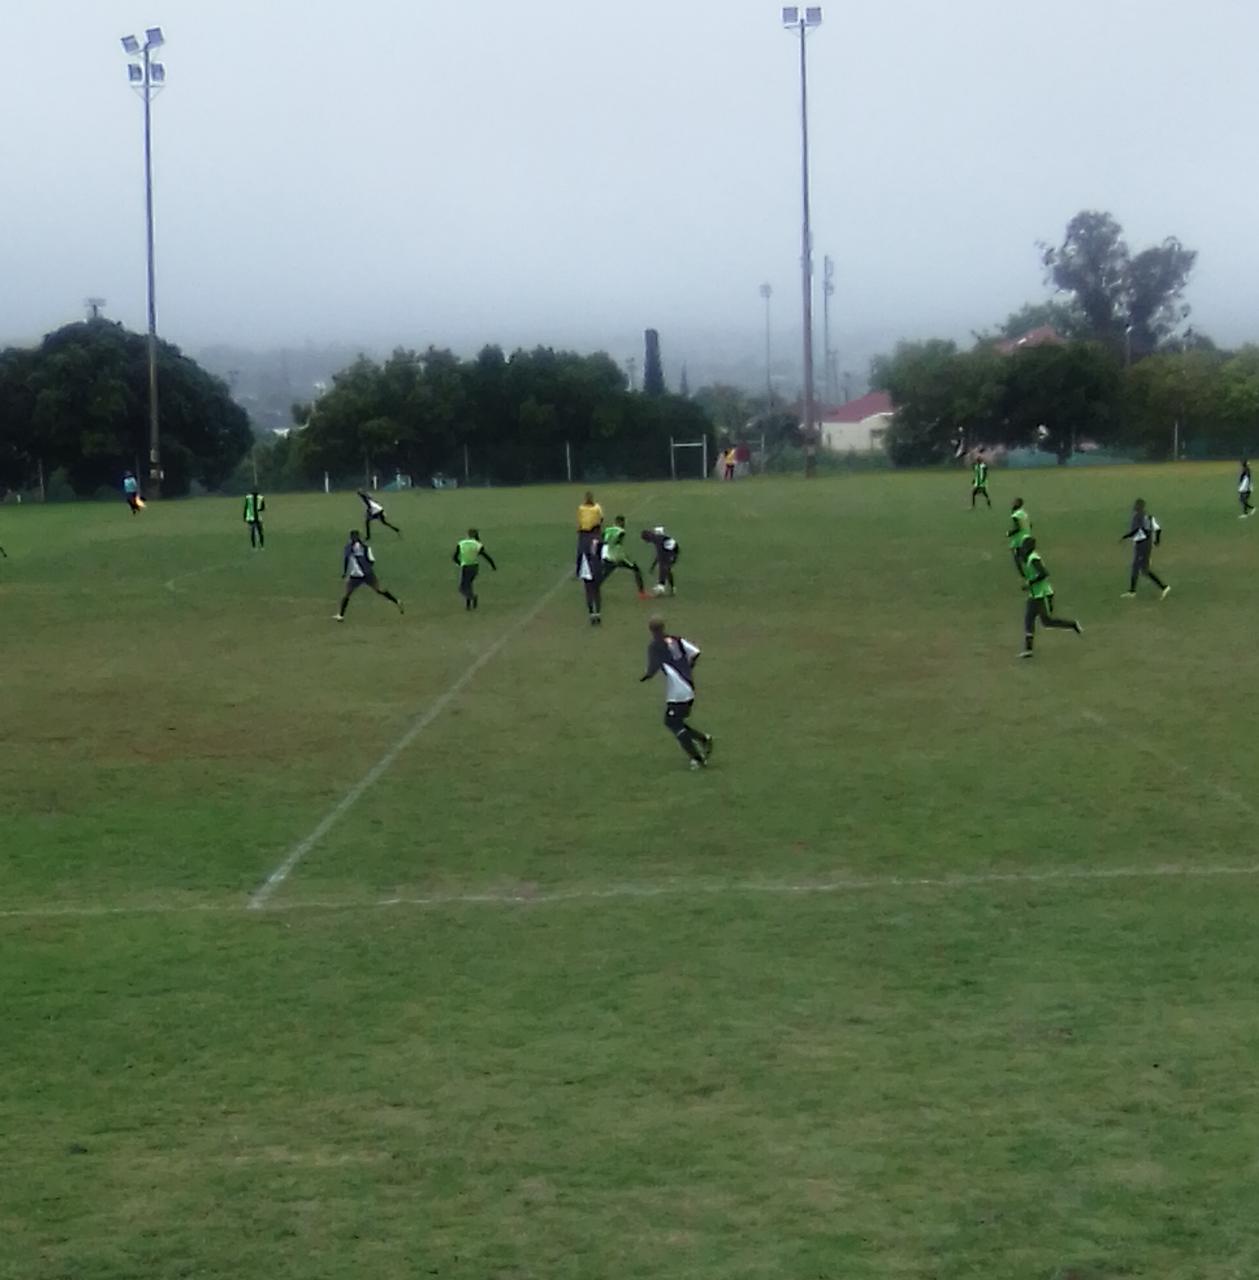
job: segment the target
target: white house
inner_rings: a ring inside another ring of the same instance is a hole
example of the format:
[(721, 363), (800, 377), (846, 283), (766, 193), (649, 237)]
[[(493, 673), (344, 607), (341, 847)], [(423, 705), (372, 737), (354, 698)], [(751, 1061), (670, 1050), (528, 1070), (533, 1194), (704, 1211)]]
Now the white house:
[(842, 452), (873, 453), (884, 448), (884, 437), (894, 415), (893, 405), (890, 397), (885, 391), (875, 391), (841, 406), (823, 410), (819, 418), (823, 446), (831, 451)]

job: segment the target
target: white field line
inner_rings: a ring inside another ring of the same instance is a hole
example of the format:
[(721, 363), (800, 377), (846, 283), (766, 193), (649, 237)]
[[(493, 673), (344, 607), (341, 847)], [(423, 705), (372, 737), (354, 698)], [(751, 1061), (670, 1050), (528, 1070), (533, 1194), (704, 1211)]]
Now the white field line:
[[(315, 900), (280, 903), (268, 909), (268, 914), (473, 906), (532, 907), (577, 903), (748, 896), (804, 897), (850, 893), (898, 892), (919, 889), (949, 891), (1003, 886), (1172, 880), (1245, 879), (1259, 878), (1259, 864), (1194, 866), (1167, 864), (1148, 867), (1084, 868), (1052, 868), (1024, 871), (964, 873), (952, 875), (853, 877), (797, 882), (752, 881), (627, 884), (581, 889), (529, 892), (492, 891), (391, 897), (380, 899), (331, 901)], [(251, 901), (230, 903), (55, 906), (0, 909), (0, 920), (83, 918), (156, 915), (249, 915), (254, 909)]]
[(233, 567), (239, 562), (232, 561), (230, 562), (221, 562), (209, 565), (179, 574), (166, 581), (163, 585), (165, 589), (173, 594), (179, 594), (179, 589), (176, 584), (185, 580)]
[(450, 687), (416, 716), (398, 739), (359, 781), (353, 785), (327, 813), (309, 834), (295, 845), (249, 899), (248, 908), (255, 910), (264, 908), (272, 896), (307, 855), (382, 776), (427, 727), (432, 724), (490, 660), (515, 636), (531, 624), (572, 576), (570, 569), (537, 600), (533, 606), (478, 655)]
[[(1115, 726), (1102, 715), (1090, 709), (1085, 709), (1080, 713), (1082, 718), (1095, 725), (1110, 731), (1169, 770), (1200, 782), (1205, 781), (1199, 773), (1151, 745), (1139, 733), (1130, 739), (1119, 726)], [(1209, 778), (1205, 783), (1218, 797), (1242, 812), (1254, 818), (1259, 818), (1259, 811), (1237, 792)]]

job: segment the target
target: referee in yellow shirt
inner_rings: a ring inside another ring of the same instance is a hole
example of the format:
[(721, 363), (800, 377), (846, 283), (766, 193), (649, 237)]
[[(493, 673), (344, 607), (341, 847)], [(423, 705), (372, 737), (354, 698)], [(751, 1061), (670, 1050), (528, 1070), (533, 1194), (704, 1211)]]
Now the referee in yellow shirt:
[(599, 557), (596, 546), (600, 538), (604, 517), (601, 506), (596, 502), (591, 491), (587, 491), (582, 502), (577, 509), (577, 547), (575, 573), (580, 576), (583, 553), (589, 553), (592, 565), (599, 566)]

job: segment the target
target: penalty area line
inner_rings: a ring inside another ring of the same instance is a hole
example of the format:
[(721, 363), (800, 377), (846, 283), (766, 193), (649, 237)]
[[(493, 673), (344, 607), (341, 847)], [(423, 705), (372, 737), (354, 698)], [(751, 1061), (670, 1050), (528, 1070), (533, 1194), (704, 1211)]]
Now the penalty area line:
[(531, 624), (572, 577), (571, 569), (543, 594), (530, 609), (499, 636), (492, 644), (482, 651), (453, 683), (421, 712), (416, 715), (400, 737), (358, 782), (349, 789), (308, 835), (294, 846), (249, 899), (248, 906), (250, 910), (261, 910), (302, 861), (361, 798), (391, 767), (402, 753), (436, 720), (488, 662), (492, 660), (513, 637)]

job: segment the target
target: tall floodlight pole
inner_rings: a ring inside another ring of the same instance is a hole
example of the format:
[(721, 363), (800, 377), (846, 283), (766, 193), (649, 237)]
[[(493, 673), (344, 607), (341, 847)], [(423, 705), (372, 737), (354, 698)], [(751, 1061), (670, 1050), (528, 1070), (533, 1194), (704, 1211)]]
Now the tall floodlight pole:
[(801, 251), (803, 350), (803, 395), (806, 475), (811, 475), (815, 469), (817, 432), (813, 359), (812, 279), (813, 267), (810, 200), (807, 67), (807, 34), (822, 24), (822, 8), (813, 6), (805, 7), (787, 6), (782, 9), (783, 27), (798, 36), (800, 69), (802, 194), (802, 247)]
[(164, 45), (164, 36), (159, 26), (146, 30), (143, 44), (134, 36), (123, 37), (122, 44), (125, 52), (132, 57), (139, 56), (140, 61), (128, 63), (129, 82), (143, 100), (147, 283), (147, 344), (149, 419), (149, 497), (160, 497), (162, 474), (160, 455), (160, 430), (158, 386), (152, 152), (152, 101), (165, 85), (165, 66), (153, 60), (153, 51)]
[(767, 403), (767, 408), (772, 408), (773, 404), (771, 326), (771, 310), (772, 286), (768, 283), (763, 283), (759, 288), (759, 293), (764, 302), (765, 344), (765, 368)]

